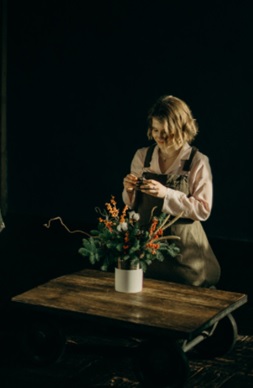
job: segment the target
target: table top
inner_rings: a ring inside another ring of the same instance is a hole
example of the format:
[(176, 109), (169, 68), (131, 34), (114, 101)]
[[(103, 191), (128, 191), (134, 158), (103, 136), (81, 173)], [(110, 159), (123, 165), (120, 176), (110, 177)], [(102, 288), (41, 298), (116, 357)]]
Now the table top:
[(84, 270), (58, 277), (12, 298), (12, 304), (21, 307), (32, 308), (43, 311), (53, 311), (59, 313), (71, 314), (82, 319), (94, 320), (94, 322), (124, 327), (134, 328), (145, 331), (154, 330), (168, 333), (175, 336), (190, 339), (192, 338), (247, 302), (247, 295), (242, 293), (196, 287), (189, 286), (146, 278), (144, 273), (143, 291), (133, 294), (117, 292), (114, 287), (114, 273), (91, 269)]

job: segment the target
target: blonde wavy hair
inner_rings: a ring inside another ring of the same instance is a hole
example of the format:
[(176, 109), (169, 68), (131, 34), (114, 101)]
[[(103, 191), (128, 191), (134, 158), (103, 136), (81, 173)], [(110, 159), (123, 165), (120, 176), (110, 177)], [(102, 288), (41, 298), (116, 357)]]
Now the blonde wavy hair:
[(166, 95), (159, 98), (149, 111), (147, 121), (148, 119), (148, 128), (147, 135), (149, 140), (153, 140), (152, 133), (152, 119), (155, 118), (162, 123), (167, 122), (168, 126), (168, 135), (174, 135), (174, 140), (176, 144), (180, 145), (186, 142), (191, 143), (194, 139), (198, 132), (198, 125), (196, 121), (193, 117), (192, 113), (188, 105), (182, 100), (176, 97), (170, 95)]

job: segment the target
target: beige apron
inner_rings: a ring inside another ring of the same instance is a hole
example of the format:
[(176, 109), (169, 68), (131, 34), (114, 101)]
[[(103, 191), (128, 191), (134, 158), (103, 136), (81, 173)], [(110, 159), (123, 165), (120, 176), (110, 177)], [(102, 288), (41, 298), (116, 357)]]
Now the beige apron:
[[(176, 257), (166, 256), (163, 262), (156, 260), (148, 267), (145, 276), (184, 284), (207, 287), (217, 284), (220, 277), (220, 267), (218, 262), (210, 245), (205, 232), (202, 226), (201, 222), (182, 218), (172, 225), (167, 234), (178, 235), (181, 239), (174, 241), (180, 249), (180, 253)], [(186, 160), (183, 168), (183, 172), (179, 175), (175, 175), (155, 174), (147, 172), (143, 172), (143, 177), (147, 179), (153, 179), (158, 181), (167, 187), (181, 191), (190, 196), (188, 180), (188, 173), (190, 169), (192, 161), (197, 149), (193, 146), (189, 160)], [(142, 226), (147, 227), (149, 223), (151, 211), (155, 205), (157, 206), (155, 215), (162, 211), (163, 199), (153, 197), (145, 193), (137, 192), (136, 209), (140, 216)], [(144, 165), (145, 168), (149, 168), (155, 144), (148, 149)]]

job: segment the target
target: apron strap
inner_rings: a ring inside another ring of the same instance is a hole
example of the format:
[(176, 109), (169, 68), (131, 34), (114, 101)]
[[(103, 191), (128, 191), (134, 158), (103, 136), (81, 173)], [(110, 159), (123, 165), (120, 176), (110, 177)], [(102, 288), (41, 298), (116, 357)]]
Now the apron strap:
[(191, 152), (190, 157), (189, 159), (185, 161), (183, 170), (186, 171), (190, 171), (191, 166), (192, 162), (193, 159), (195, 155), (198, 150), (197, 148), (193, 146)]
[(151, 166), (150, 165), (152, 157), (153, 152), (156, 145), (156, 143), (155, 143), (149, 147), (147, 151), (144, 163), (144, 167), (146, 168)]

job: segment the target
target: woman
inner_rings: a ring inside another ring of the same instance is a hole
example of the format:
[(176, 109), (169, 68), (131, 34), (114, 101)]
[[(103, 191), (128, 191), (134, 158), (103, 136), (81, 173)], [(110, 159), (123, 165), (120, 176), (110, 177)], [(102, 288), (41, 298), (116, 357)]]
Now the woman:
[(156, 211), (176, 216), (182, 212), (182, 216), (170, 229), (169, 233), (181, 237), (176, 242), (180, 249), (180, 253), (174, 258), (167, 256), (163, 262), (153, 261), (145, 275), (165, 280), (191, 285), (206, 287), (214, 286), (220, 278), (220, 266), (211, 248), (201, 223), (209, 218), (212, 207), (213, 188), (212, 183), (212, 175), (208, 157), (200, 152), (194, 147), (190, 146), (198, 132), (197, 123), (193, 117), (190, 109), (184, 101), (173, 96), (161, 96), (151, 109), (148, 116), (148, 138), (156, 142), (150, 147), (145, 147), (137, 150), (132, 160), (130, 172), (124, 179), (123, 202), (140, 214), (141, 223), (145, 228), (149, 223), (151, 211), (155, 207)]

